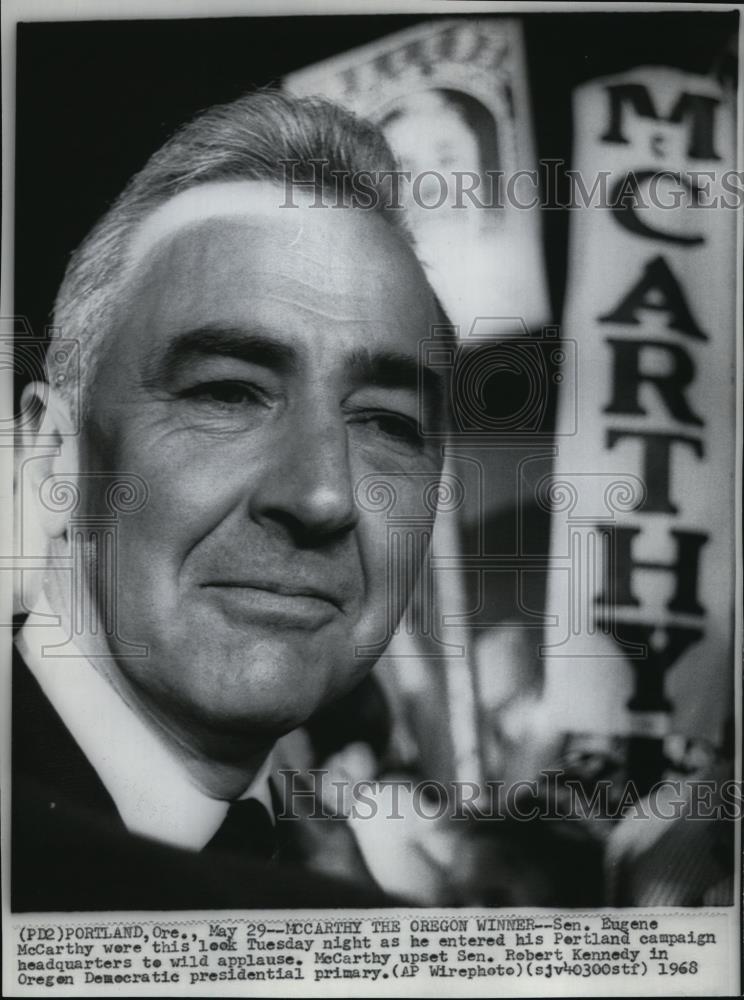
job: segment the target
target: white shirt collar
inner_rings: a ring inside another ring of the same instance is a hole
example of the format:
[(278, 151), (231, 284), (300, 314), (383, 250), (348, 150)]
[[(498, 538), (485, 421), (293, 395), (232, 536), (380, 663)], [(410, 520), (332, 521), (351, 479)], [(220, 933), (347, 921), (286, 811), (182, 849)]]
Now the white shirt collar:
[[(126, 704), (112, 686), (96, 669), (89, 659), (70, 643), (61, 626), (47, 624), (56, 617), (43, 596), (37, 603), (36, 616), (32, 615), (17, 637), (18, 648), (42, 690), (93, 767), (113, 800), (129, 832), (185, 849), (201, 850), (217, 831), (225, 817), (229, 803), (206, 795), (192, 781), (185, 767), (159, 738)], [(240, 799), (253, 798), (262, 804), (273, 819), (269, 776), (272, 761), (269, 757)], [(65, 643), (66, 656), (51, 656), (48, 647)]]

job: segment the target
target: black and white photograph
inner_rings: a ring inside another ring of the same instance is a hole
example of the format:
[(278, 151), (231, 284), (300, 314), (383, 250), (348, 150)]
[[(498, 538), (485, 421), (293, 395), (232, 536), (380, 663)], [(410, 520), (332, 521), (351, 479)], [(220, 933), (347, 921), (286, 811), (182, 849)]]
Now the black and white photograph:
[(0, 339), (2, 362), (2, 842), (3, 994), (9, 996), (740, 996), (743, 129), (739, 77), (742, 4), (669, 3), (285, 2), (170, 0), (13, 0), (2, 11), (3, 210)]

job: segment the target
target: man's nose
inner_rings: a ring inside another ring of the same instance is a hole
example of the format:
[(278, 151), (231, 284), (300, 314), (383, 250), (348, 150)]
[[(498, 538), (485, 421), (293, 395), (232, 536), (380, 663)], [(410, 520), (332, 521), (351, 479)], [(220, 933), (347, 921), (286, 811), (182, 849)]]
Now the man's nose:
[(352, 484), (346, 425), (341, 416), (321, 416), (305, 410), (287, 421), (252, 491), (251, 514), (255, 520), (280, 526), (291, 535), (295, 544), (309, 546), (327, 544), (352, 530), (358, 519)]

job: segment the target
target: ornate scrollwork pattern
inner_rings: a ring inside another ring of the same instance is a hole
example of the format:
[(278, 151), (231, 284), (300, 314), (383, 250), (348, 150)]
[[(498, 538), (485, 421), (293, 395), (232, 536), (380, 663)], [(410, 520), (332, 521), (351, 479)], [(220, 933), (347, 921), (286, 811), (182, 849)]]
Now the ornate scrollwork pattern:
[(362, 478), (357, 484), (355, 490), (355, 498), (358, 505), (362, 510), (375, 513), (387, 513), (394, 508), (397, 498), (397, 492), (392, 481), (392, 475), (383, 478), (380, 474), (374, 473)]
[(608, 484), (604, 493), (604, 500), (609, 510), (621, 513), (629, 512), (637, 509), (643, 505), (646, 497), (646, 486), (637, 476), (626, 474), (624, 477)]
[(79, 507), (81, 496), (79, 476), (62, 477), (58, 475), (50, 475), (42, 482), (39, 495), (41, 504), (54, 513), (71, 513)]
[(548, 474), (539, 481), (535, 493), (537, 504), (544, 510), (550, 513), (569, 513), (575, 509), (579, 499), (578, 492), (575, 485), (564, 479), (558, 479), (552, 474)]
[(43, 505), (55, 513), (73, 513), (78, 511), (84, 490), (93, 492), (97, 483), (104, 485), (104, 496), (107, 513), (113, 515), (134, 513), (144, 507), (149, 497), (149, 492), (146, 482), (138, 475), (131, 473), (114, 474), (108, 473), (71, 473), (50, 475), (42, 483), (40, 489), (40, 500)]

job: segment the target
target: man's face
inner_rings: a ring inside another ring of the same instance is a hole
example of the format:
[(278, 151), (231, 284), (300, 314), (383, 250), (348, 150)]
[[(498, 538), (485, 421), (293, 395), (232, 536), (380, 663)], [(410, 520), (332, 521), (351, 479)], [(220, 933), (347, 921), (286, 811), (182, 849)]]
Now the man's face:
[(281, 208), (283, 191), (254, 181), (202, 186), (177, 196), (146, 219), (133, 243), (131, 273), (90, 389), (82, 462), (88, 469), (137, 474), (149, 484), (150, 500), (140, 512), (119, 518), (118, 633), (123, 641), (147, 644), (149, 657), (130, 659), (120, 639), (111, 639), (118, 670), (143, 699), (180, 725), (236, 734), (245, 728), (277, 734), (303, 722), (318, 706), (350, 689), (372, 664), (356, 648), (380, 642), (387, 635), (389, 599), (386, 513), (367, 511), (355, 501), (355, 486), (371, 472), (389, 481), (397, 496), (395, 516), (426, 513), (420, 495), (439, 472), (438, 448), (418, 435), (417, 347), (436, 319), (432, 297), (419, 265), (403, 241), (376, 212), (311, 207)]

